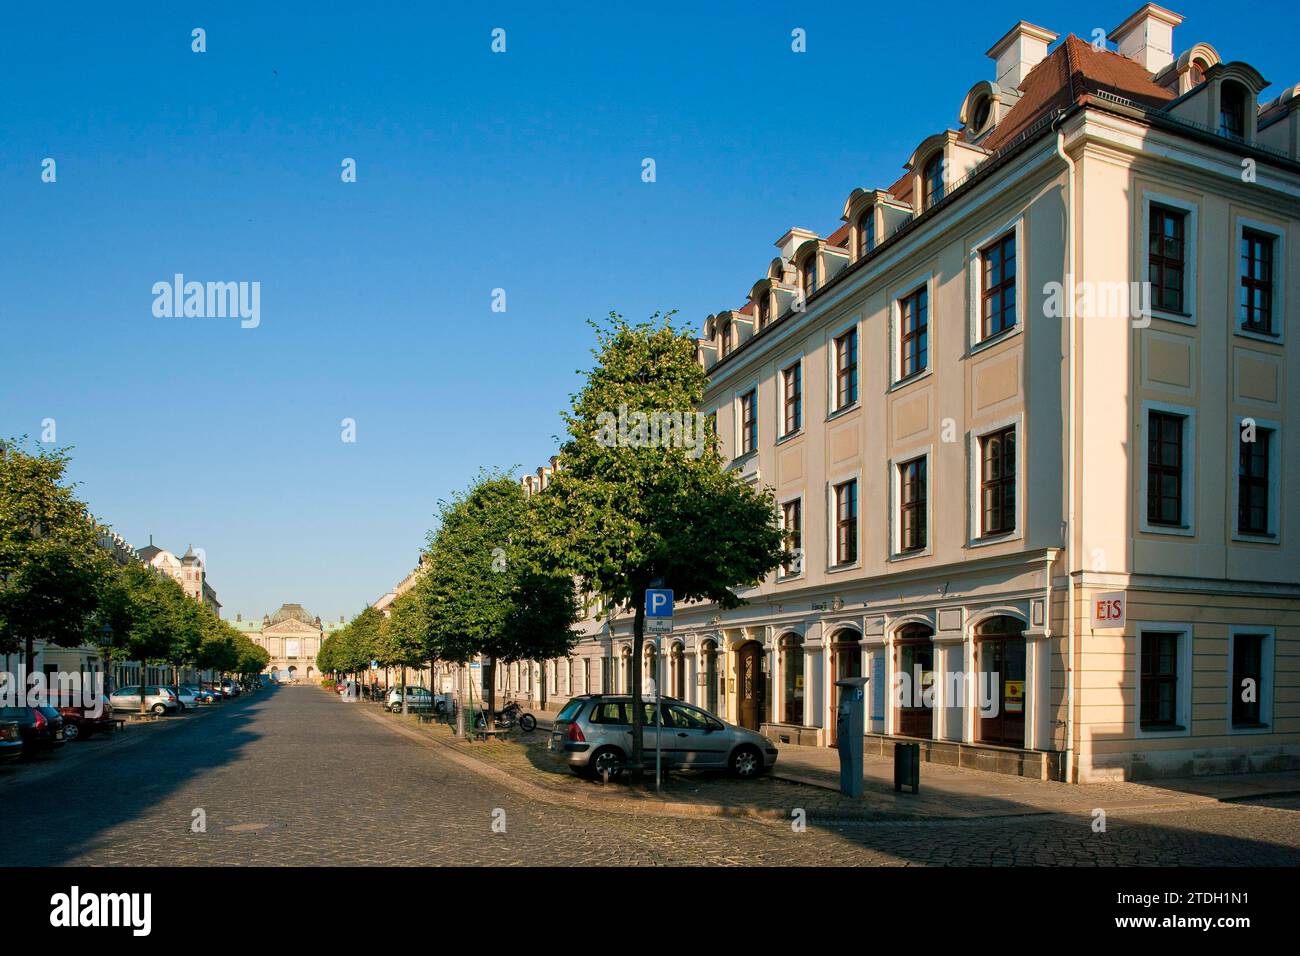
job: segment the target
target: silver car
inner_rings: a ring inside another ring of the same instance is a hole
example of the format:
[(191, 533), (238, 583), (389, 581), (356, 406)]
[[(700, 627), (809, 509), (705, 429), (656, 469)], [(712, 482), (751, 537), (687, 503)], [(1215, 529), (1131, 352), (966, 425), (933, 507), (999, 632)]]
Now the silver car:
[[(145, 708), (158, 716), (178, 711), (179, 705), (176, 695), (165, 687), (153, 686), (145, 686)], [(130, 686), (117, 689), (108, 697), (113, 711), (127, 711), (140, 712), (141, 699), (139, 686)]]
[[(418, 686), (407, 686), (406, 691), (406, 705), (409, 712), (433, 710), (441, 712), (445, 709), (447, 702), (446, 695), (433, 694), (426, 688)], [(389, 690), (385, 698), (385, 708), (394, 713), (402, 711), (402, 695), (400, 686)]]
[[(645, 723), (643, 734), (643, 751), (647, 766), (653, 768), (656, 739), (660, 741), (663, 766), (669, 769), (727, 770), (739, 778), (754, 779), (773, 766), (779, 754), (775, 745), (759, 733), (732, 725), (689, 703), (666, 697), (662, 701), (662, 726), (655, 727), (656, 702), (643, 700)], [(621, 773), (632, 751), (632, 697), (625, 695), (589, 695), (571, 699), (556, 717), (547, 748), (553, 758), (583, 776), (615, 776)]]

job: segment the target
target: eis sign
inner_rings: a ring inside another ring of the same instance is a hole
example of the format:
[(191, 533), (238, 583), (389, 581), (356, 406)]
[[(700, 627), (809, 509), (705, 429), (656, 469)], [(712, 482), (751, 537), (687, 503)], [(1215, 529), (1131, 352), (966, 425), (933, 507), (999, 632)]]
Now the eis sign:
[(1124, 629), (1126, 625), (1126, 591), (1097, 593), (1092, 596), (1090, 607), (1090, 621), (1092, 629)]

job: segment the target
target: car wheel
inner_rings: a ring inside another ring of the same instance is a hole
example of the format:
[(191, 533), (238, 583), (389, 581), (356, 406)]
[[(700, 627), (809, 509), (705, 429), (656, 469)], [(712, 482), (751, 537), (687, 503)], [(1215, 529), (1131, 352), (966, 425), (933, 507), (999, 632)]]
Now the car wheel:
[(67, 723), (64, 728), (64, 741), (70, 741), (75, 740), (80, 736), (81, 736), (79, 727), (73, 723)]
[(592, 754), (587, 767), (589, 775), (597, 779), (604, 779), (607, 775), (610, 780), (617, 777), (623, 772), (625, 764), (625, 757), (622, 751), (615, 747), (602, 747)]
[(736, 749), (731, 756), (729, 763), (730, 772), (738, 778), (747, 779), (756, 778), (764, 772), (763, 757), (757, 749), (751, 746), (743, 746)]
[(152, 710), (155, 715), (160, 716), (165, 715), (167, 709), (165, 705), (161, 703), (153, 705)]

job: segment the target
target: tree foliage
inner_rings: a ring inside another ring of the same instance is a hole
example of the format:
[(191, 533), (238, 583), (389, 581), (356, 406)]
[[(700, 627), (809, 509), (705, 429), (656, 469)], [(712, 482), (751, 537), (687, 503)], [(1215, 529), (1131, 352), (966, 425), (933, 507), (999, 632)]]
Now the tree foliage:
[[(553, 567), (575, 576), (588, 593), (603, 595), (608, 603), (628, 607), (635, 611), (632, 693), (640, 704), (645, 590), (656, 580), (674, 591), (676, 602), (709, 601), (727, 609), (743, 603), (736, 589), (755, 584), (792, 555), (785, 551), (772, 493), (746, 482), (739, 469), (724, 467), (715, 434), (693, 435), (701, 443), (657, 441), (643, 430), (610, 442), (611, 416), (664, 416), (700, 427), (708, 377), (695, 358), (695, 340), (688, 330), (675, 330), (669, 318), (633, 325), (612, 313), (606, 326), (597, 326), (596, 364), (564, 417), (567, 433), (560, 455), (561, 466), (537, 501), (536, 533)], [(641, 766), (643, 708), (634, 705), (633, 768)]]

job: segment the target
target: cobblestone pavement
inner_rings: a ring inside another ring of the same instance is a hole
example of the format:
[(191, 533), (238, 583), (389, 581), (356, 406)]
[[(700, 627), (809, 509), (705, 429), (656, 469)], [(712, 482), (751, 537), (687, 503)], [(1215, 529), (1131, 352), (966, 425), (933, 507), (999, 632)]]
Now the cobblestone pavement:
[[(1210, 803), (1165, 812), (1111, 813), (1105, 833), (1094, 833), (1088, 816), (1060, 814), (947, 821), (810, 823), (803, 833), (784, 821), (661, 816), (536, 802), (465, 766), (434, 742), (419, 743), (311, 686), (272, 691), (181, 720), (128, 747), (86, 740), (32, 766), (0, 768), (0, 865), (465, 864), (750, 864), (754, 865), (1111, 864), (1300, 864), (1300, 798), (1275, 798), (1256, 805)], [(206, 814), (207, 833), (190, 832), (198, 809)], [(98, 745), (103, 752), (88, 757), (79, 752), (61, 768), (65, 755)]]

